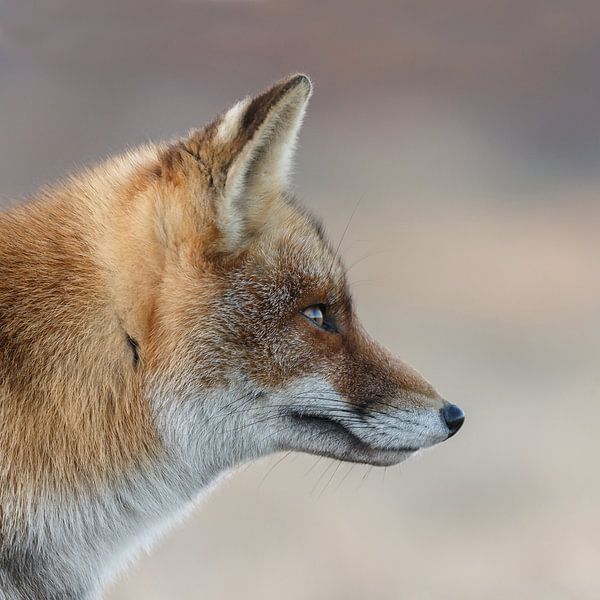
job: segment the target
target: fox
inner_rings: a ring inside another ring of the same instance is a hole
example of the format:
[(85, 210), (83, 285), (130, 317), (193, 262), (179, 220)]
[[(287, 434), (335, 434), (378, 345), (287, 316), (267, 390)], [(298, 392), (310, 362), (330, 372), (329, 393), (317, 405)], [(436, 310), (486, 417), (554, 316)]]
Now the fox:
[(320, 221), (297, 201), (290, 181), (297, 138), (313, 87), (308, 75), (298, 74), (283, 79), (258, 95), (241, 100), (208, 124), (177, 140), (143, 145), (69, 177), (0, 213), (0, 598), (7, 600), (86, 600), (98, 597), (128, 564), (196, 506), (200, 498), (241, 465), (283, 450), (378, 466), (391, 466), (454, 435), (464, 423), (464, 411), (447, 401), (417, 372), (367, 335), (355, 313), (342, 258), (327, 238)]

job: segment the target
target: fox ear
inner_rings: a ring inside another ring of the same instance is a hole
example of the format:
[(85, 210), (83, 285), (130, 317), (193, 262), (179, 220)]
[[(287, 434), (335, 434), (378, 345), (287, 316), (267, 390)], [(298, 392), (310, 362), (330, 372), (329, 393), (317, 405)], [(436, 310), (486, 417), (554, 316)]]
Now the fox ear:
[(254, 98), (247, 98), (237, 103), (210, 126), (207, 131), (210, 135), (208, 155), (214, 184), (218, 191), (217, 212), (217, 225), (222, 234), (223, 250), (232, 251), (248, 240), (265, 221), (271, 204), (276, 197), (287, 188), (297, 136), (312, 89), (310, 79), (304, 75), (295, 75), (275, 85), (264, 93)]

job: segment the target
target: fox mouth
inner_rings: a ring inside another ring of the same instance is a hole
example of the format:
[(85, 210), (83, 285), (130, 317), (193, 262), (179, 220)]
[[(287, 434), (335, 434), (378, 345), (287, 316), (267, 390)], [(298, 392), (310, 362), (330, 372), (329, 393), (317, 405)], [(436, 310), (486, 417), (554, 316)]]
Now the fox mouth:
[(336, 419), (325, 415), (321, 415), (293, 412), (290, 416), (295, 426), (303, 435), (304, 442), (298, 450), (351, 462), (363, 463), (386, 466), (400, 462), (410, 454), (416, 452), (419, 448), (406, 446), (396, 447), (380, 447), (374, 446), (362, 440), (344, 424)]

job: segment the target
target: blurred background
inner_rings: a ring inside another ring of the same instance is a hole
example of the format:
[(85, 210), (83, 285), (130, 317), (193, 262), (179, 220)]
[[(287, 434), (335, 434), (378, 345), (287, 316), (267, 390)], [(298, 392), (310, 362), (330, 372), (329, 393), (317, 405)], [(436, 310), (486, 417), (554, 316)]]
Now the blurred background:
[(596, 599), (600, 597), (600, 435), (600, 5), (597, 1), (441, 0), (218, 1), (185, 0), (0, 0), (0, 204), (7, 206), (67, 172), (148, 139), (170, 138), (204, 122), (244, 95), (256, 92), (290, 72), (305, 71), (314, 78), (315, 92), (299, 145), (296, 185), (300, 198), (321, 216), (336, 243), (359, 204), (342, 244), (360, 315), (373, 334), (424, 373), (448, 399), (464, 407), (468, 421), (458, 436), (400, 467), (381, 470), (300, 456), (274, 457), (237, 473), (109, 590), (106, 599), (388, 600), (409, 599)]

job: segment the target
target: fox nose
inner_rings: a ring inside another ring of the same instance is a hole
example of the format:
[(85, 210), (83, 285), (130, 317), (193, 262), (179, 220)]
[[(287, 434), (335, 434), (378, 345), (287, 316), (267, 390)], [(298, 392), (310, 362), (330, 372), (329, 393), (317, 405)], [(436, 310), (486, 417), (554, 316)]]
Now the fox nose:
[(456, 434), (463, 424), (465, 419), (464, 413), (459, 406), (452, 404), (446, 404), (441, 410), (442, 416), (449, 430), (448, 438)]

